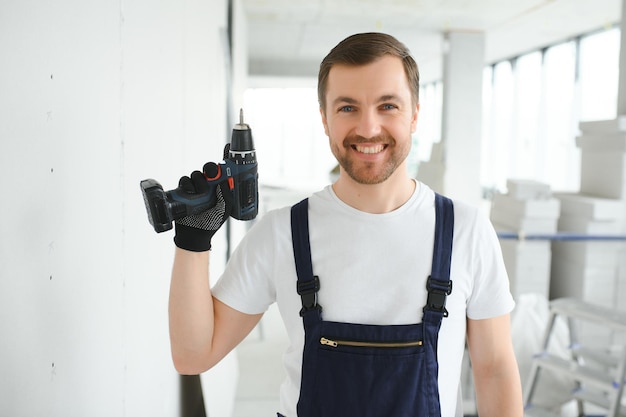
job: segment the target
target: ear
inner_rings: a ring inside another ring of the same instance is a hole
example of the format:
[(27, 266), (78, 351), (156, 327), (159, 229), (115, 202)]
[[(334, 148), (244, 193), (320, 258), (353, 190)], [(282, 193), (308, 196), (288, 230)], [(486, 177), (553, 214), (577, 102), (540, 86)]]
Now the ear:
[(320, 106), (320, 109), (319, 109), (324, 129), (326, 135), (329, 136), (329, 133), (327, 119), (325, 113), (325, 112)]
[(414, 133), (416, 130), (417, 123), (419, 111), (420, 109), (420, 103), (416, 104), (411, 118), (411, 133)]

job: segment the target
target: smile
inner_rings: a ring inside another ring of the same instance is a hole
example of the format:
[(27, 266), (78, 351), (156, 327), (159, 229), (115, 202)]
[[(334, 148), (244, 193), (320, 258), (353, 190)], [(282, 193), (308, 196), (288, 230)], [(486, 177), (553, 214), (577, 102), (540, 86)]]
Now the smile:
[(361, 153), (368, 154), (376, 154), (381, 152), (385, 149), (386, 145), (381, 144), (377, 144), (375, 145), (371, 145), (367, 146), (361, 145), (352, 145), (352, 148)]

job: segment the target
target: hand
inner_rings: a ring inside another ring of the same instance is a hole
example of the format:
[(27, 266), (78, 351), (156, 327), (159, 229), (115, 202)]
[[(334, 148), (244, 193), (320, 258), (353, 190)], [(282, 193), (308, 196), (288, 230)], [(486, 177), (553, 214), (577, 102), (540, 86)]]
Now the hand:
[[(211, 250), (211, 238), (229, 217), (232, 212), (233, 200), (227, 181), (222, 181), (215, 188), (215, 204), (209, 209), (199, 214), (187, 216), (175, 221), (175, 232), (174, 243), (180, 248), (196, 252)], [(188, 177), (181, 177), (179, 181), (180, 189), (189, 194), (205, 194), (210, 192), (210, 185), (206, 178), (214, 178), (217, 167), (216, 163), (209, 162), (203, 166), (203, 172), (195, 171)]]

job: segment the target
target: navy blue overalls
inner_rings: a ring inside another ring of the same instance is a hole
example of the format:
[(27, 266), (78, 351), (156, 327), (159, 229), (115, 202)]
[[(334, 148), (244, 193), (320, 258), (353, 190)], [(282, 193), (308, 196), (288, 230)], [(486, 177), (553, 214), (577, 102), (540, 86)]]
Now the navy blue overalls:
[(454, 218), (452, 201), (436, 193), (436, 220), (433, 259), (431, 274), (427, 281), (428, 297), (423, 313), (422, 323), (403, 325), (370, 325), (323, 321), (321, 307), (317, 302), (317, 292), (320, 287), (320, 279), (313, 274), (308, 229), (308, 200), (304, 200), (292, 207), (291, 213), (293, 245), (298, 279), (297, 288), (303, 304), (301, 312), (305, 333), (300, 396), (297, 406), (298, 417), (333, 417), (337, 416), (382, 417), (437, 417), (441, 416), (438, 387), (437, 341), (442, 318), (447, 315), (445, 301), (452, 289), (452, 283), (449, 279)]

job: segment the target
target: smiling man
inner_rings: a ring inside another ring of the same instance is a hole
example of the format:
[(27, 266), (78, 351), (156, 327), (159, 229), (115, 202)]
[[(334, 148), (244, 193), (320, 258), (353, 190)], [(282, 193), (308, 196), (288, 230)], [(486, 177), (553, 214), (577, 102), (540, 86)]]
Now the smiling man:
[(337, 63), (331, 67), (326, 79), (325, 96), (321, 105), (322, 121), (330, 143), (330, 147), (340, 166), (341, 174), (333, 187), (336, 193), (343, 194), (344, 190), (346, 199), (356, 198), (354, 191), (360, 195), (367, 190), (377, 189), (388, 195), (397, 194), (398, 199), (385, 202), (384, 206), (372, 212), (384, 213), (404, 203), (415, 189), (415, 182), (409, 179), (406, 168), (406, 160), (411, 147), (411, 135), (416, 129), (419, 106), (413, 98), (401, 59), (391, 55), (386, 55), (366, 65), (357, 66)]
[[(419, 115), (419, 77), (417, 67), (406, 46), (382, 32), (352, 35), (332, 49), (320, 66), (318, 92), (321, 117), (332, 151), (341, 166), (338, 181), (292, 207), (272, 211), (259, 220), (241, 242), (215, 287), (210, 289), (207, 277), (211, 237), (229, 215), (228, 193), (218, 193), (218, 204), (192, 221), (176, 222), (176, 248), (170, 296), (170, 323), (173, 360), (180, 373), (201, 373), (216, 364), (248, 334), (272, 303), (277, 303), (290, 340), (283, 359), (287, 377), (282, 386), (279, 416), (302, 417), (369, 416), (462, 417), (460, 382), (462, 357), (467, 343), (474, 375), (480, 417), (522, 417), (521, 385), (510, 337), (509, 314), (514, 305), (496, 234), (487, 219), (474, 208), (437, 194), (408, 175), (406, 161)], [(203, 189), (202, 176), (195, 173), (180, 180), (193, 193)]]

